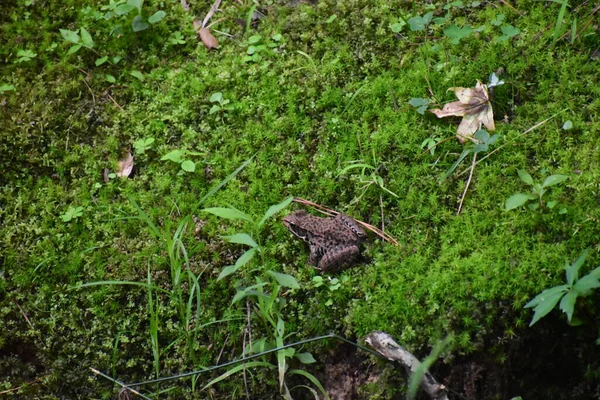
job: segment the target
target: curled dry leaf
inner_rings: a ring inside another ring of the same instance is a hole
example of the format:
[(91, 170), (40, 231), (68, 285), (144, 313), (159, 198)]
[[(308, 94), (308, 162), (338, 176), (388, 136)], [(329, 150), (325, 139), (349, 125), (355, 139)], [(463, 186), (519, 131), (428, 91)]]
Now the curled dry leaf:
[(462, 116), (463, 118), (457, 130), (457, 138), (462, 143), (469, 139), (472, 139), (474, 133), (479, 130), (482, 124), (490, 131), (495, 130), (492, 107), (491, 105), (487, 86), (483, 84), (478, 80), (475, 88), (470, 88), (456, 87), (447, 89), (454, 91), (459, 100), (451, 103), (447, 103), (442, 109), (433, 109), (429, 110), (439, 118), (451, 116)]
[(216, 48), (220, 45), (217, 39), (213, 36), (209, 29), (205, 27), (201, 27), (198, 31), (198, 34), (203, 43), (207, 49), (211, 49)]
[(131, 174), (133, 169), (134, 163), (134, 159), (133, 155), (129, 152), (127, 152), (123, 159), (119, 160), (118, 165), (118, 171), (116, 172), (116, 176), (121, 177), (129, 177)]

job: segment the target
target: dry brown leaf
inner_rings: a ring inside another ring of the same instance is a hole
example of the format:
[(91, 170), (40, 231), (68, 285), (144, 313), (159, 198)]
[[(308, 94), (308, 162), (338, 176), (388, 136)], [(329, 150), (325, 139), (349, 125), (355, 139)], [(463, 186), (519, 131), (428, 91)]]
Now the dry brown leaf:
[(116, 176), (121, 177), (129, 177), (131, 174), (133, 169), (134, 163), (134, 159), (133, 155), (129, 152), (127, 152), (123, 159), (119, 160), (118, 165), (118, 171), (116, 172)]
[(451, 116), (462, 116), (463, 118), (457, 130), (457, 138), (462, 143), (472, 138), (474, 133), (480, 128), (482, 124), (490, 131), (495, 131), (495, 126), (493, 116), (493, 110), (490, 101), (487, 86), (483, 84), (478, 80), (475, 88), (470, 88), (456, 87), (447, 89), (454, 91), (459, 100), (451, 103), (447, 103), (442, 109), (433, 109), (429, 110), (439, 118)]
[(213, 36), (209, 29), (205, 27), (200, 27), (202, 28), (198, 29), (198, 34), (203, 43), (207, 49), (213, 49), (218, 47), (219, 43), (217, 39)]

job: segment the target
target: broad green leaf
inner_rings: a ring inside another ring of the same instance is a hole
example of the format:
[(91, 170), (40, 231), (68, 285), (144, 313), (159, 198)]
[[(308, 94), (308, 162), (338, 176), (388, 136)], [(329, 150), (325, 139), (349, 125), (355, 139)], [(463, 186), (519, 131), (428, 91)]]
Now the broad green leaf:
[(253, 257), (256, 251), (256, 248), (252, 248), (240, 256), (234, 265), (225, 267), (221, 272), (216, 281), (218, 281), (236, 272), (240, 268), (249, 262)]
[(549, 201), (547, 202), (547, 206), (549, 209), (553, 209), (556, 206), (557, 202), (556, 200), (552, 200), (554, 201)]
[(293, 200), (293, 196), (290, 196), (280, 203), (275, 205), (272, 205), (267, 211), (263, 217), (259, 222), (258, 225), (259, 227), (263, 225), (268, 219), (282, 210), (288, 206)]
[(269, 270), (267, 274), (273, 277), (280, 285), (284, 287), (288, 287), (293, 289), (297, 289), (301, 288), (297, 281), (294, 277), (290, 275)]
[(80, 30), (82, 43), (85, 47), (89, 48), (93, 48), (94, 43), (91, 34), (83, 27), (81, 27)]
[(573, 125), (573, 124), (571, 120), (566, 120), (568, 121), (565, 121), (562, 127), (563, 130), (568, 130), (572, 129)]
[(594, 270), (588, 274), (577, 281), (574, 286), (574, 290), (581, 296), (587, 296), (592, 289), (600, 288), (600, 266)]
[(108, 74), (105, 75), (105, 80), (110, 83), (114, 83), (116, 82), (116, 78), (112, 75)]
[(222, 218), (234, 220), (244, 220), (249, 222), (254, 223), (253, 219), (248, 215), (239, 210), (232, 208), (214, 207), (216, 208), (208, 208), (201, 210), (217, 216)]
[(143, 21), (141, 15), (136, 15), (132, 22), (132, 28), (134, 32), (137, 32), (145, 30), (149, 28), (149, 24), (148, 23)]
[(99, 58), (95, 61), (95, 65), (98, 66), (99, 66), (105, 63), (108, 59), (108, 57), (106, 56)]
[(148, 22), (151, 24), (154, 24), (162, 20), (166, 15), (167, 14), (163, 11), (162, 10), (158, 11), (148, 18)]
[(415, 107), (419, 107), (424, 105), (428, 105), (430, 102), (430, 100), (426, 98), (411, 98), (408, 102), (411, 106)]
[(68, 55), (72, 54), (76, 52), (80, 49), (81, 49), (82, 45), (81, 44), (77, 44), (70, 47), (67, 53), (67, 55)]
[(505, 206), (505, 210), (509, 211), (510, 210), (517, 208), (523, 205), (528, 201), (536, 198), (536, 197), (530, 194), (519, 193), (514, 195), (513, 195), (507, 199)]
[(306, 364), (311, 364), (316, 362), (316, 361), (313, 356), (310, 352), (306, 352), (302, 353), (296, 353), (295, 356), (301, 363)]
[(559, 306), (561, 310), (567, 314), (568, 321), (571, 321), (573, 315), (575, 303), (578, 295), (576, 291), (570, 290), (561, 300)]
[(128, 0), (127, 3), (129, 5), (137, 9), (139, 14), (141, 14), (142, 10), (143, 0)]
[(544, 188), (558, 184), (568, 179), (570, 177), (566, 175), (552, 175), (548, 177), (544, 180), (543, 186)]
[(461, 28), (454, 24), (453, 24), (444, 29), (444, 35), (451, 39), (451, 44), (459, 44), (460, 40), (470, 35), (474, 31), (472, 27), (468, 25), (466, 25)]
[(60, 32), (64, 39), (69, 42), (76, 44), (78, 44), (80, 40), (80, 38), (77, 32), (63, 29), (60, 29)]
[(534, 307), (544, 301), (549, 297), (557, 293), (563, 293), (570, 289), (570, 285), (559, 285), (561, 286), (556, 286), (545, 290), (539, 294), (537, 296), (524, 306), (524, 308), (529, 308)]
[[(285, 352), (281, 350), (277, 352), (278, 368), (278, 375), (280, 386), (280, 392), (285, 382), (285, 373), (287, 369), (286, 364), (286, 356)], [(281, 322), (281, 334), (276, 337), (276, 343), (277, 347), (283, 347), (284, 343), (283, 342), (283, 320), (278, 316), (277, 330), (279, 331), (280, 324)]]
[(411, 18), (407, 21), (412, 32), (413, 31), (420, 31), (424, 30), (426, 25), (428, 25), (431, 21), (433, 17), (433, 12), (429, 12), (423, 16), (416, 16)]
[(123, 15), (124, 15), (135, 9), (135, 7), (129, 4), (121, 4), (115, 8), (115, 13), (120, 16)]
[(567, 282), (569, 285), (573, 285), (574, 282), (578, 280), (579, 274), (579, 270), (584, 263), (589, 253), (589, 247), (579, 256), (577, 260), (572, 263), (573, 264), (565, 266)]
[(239, 233), (234, 235), (226, 236), (222, 236), (220, 237), (224, 239), (230, 243), (241, 244), (246, 245), (252, 247), (258, 247), (258, 245), (251, 236), (246, 233)]
[(186, 154), (186, 150), (182, 149), (175, 149), (177, 150), (173, 150), (162, 157), (161, 156), (161, 161), (169, 160), (177, 163), (181, 163), (183, 155)]
[(546, 315), (555, 307), (558, 302), (563, 296), (566, 289), (565, 290), (552, 293), (551, 295), (547, 295), (540, 300), (538, 304), (534, 309), (534, 315), (531, 322), (529, 326), (531, 326), (537, 322), (540, 319)]
[(194, 172), (196, 167), (194, 162), (191, 160), (186, 160), (181, 163), (181, 167), (184, 171), (189, 172)]
[(520, 33), (520, 30), (509, 24), (508, 24), (501, 26), (501, 30), (504, 36), (508, 39), (513, 37)]
[(214, 103), (215, 102), (219, 102), (222, 100), (223, 96), (224, 95), (220, 92), (215, 92), (217, 93), (214, 93), (210, 96), (209, 101)]
[(518, 175), (522, 181), (529, 185), (533, 185), (533, 180), (531, 176), (527, 171), (521, 169), (517, 171), (518, 173)]
[(136, 78), (141, 81), (143, 81), (145, 80), (144, 75), (139, 71), (135, 70), (130, 72), (130, 75)]

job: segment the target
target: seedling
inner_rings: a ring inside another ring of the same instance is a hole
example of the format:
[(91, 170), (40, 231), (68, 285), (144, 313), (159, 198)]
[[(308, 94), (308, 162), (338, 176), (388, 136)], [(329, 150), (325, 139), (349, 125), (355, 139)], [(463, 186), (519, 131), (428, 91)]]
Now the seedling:
[[(556, 201), (549, 201), (544, 205), (542, 198), (548, 188), (563, 182), (570, 177), (566, 175), (551, 175), (546, 178), (542, 184), (534, 183), (533, 179), (527, 171), (523, 170), (517, 170), (519, 178), (528, 185), (532, 187), (533, 193), (518, 193), (513, 195), (506, 201), (505, 208), (508, 211), (519, 207), (531, 200), (538, 200), (538, 202), (527, 205), (530, 210), (534, 210), (540, 207), (554, 208), (557, 203)], [(559, 211), (562, 214), (566, 213), (566, 209), (564, 208)]]
[(186, 42), (181, 32), (179, 31), (178, 31), (171, 33), (171, 34), (169, 38), (169, 42), (174, 45), (176, 45), (185, 44)]
[(152, 146), (155, 140), (154, 138), (147, 138), (143, 139), (141, 138), (134, 142), (134, 147), (136, 155), (137, 154), (144, 154), (146, 150), (149, 150)]
[(30, 50), (19, 50), (17, 53), (17, 57), (18, 57), (15, 63), (19, 63), (26, 62), (30, 61), (37, 56), (37, 54)]
[(77, 219), (83, 215), (83, 207), (73, 207), (71, 206), (66, 212), (60, 215), (61, 220), (64, 222), (69, 222)]
[[(356, 169), (360, 169), (359, 182), (364, 185), (361, 188), (362, 192), (360, 195), (350, 202), (350, 205), (359, 201), (365, 194), (372, 185), (374, 185), (383, 191), (388, 193), (397, 198), (400, 196), (385, 187), (382, 177), (379, 175), (380, 165), (376, 167), (361, 160), (357, 160), (355, 161), (351, 161), (351, 164), (342, 169), (338, 175), (338, 177), (345, 174), (350, 171)], [(373, 152), (373, 164), (377, 164), (377, 160)]]
[(209, 112), (209, 114), (212, 114), (223, 111), (228, 111), (233, 110), (233, 105), (228, 105), (231, 101), (223, 98), (223, 94), (220, 92), (216, 92), (211, 95), (209, 99), (210, 103), (214, 103)]
[[(142, 10), (143, 0), (121, 0), (117, 1), (111, 0), (108, 5), (101, 7), (102, 10), (107, 11), (104, 16), (104, 19), (109, 20), (115, 17), (120, 17), (128, 14), (132, 11), (137, 10), (137, 14), (133, 19), (131, 23), (132, 29), (135, 33), (141, 31), (148, 29), (150, 25), (155, 24), (162, 20), (166, 15), (165, 11), (159, 10), (146, 19)], [(123, 33), (121, 27), (117, 27), (110, 33), (114, 35), (118, 35)]]
[(533, 308), (534, 314), (530, 326), (534, 324), (540, 319), (545, 316), (560, 302), (559, 308), (567, 315), (567, 319), (570, 324), (575, 326), (579, 325), (583, 322), (573, 318), (574, 310), (577, 298), (587, 296), (591, 294), (592, 290), (600, 287), (600, 267), (596, 268), (584, 277), (579, 278), (579, 270), (584, 263), (589, 253), (589, 249), (586, 249), (579, 257), (576, 261), (571, 264), (566, 264), (564, 268), (566, 272), (566, 284), (546, 289), (525, 305), (525, 308)]
[(491, 137), (486, 130), (479, 129), (473, 136), (474, 141), (472, 145), (466, 148), (461, 154), (455, 163), (447, 170), (442, 179), (443, 180), (447, 179), (467, 156), (472, 153), (475, 155), (482, 152), (486, 152), (489, 150), (489, 146), (497, 142), (501, 135), (495, 134)]
[(172, 151), (161, 157), (161, 161), (168, 160), (180, 164), (182, 170), (188, 172), (194, 172), (196, 167), (195, 162), (187, 158), (187, 156), (200, 156), (205, 155), (202, 153), (189, 151), (185, 149), (177, 149)]

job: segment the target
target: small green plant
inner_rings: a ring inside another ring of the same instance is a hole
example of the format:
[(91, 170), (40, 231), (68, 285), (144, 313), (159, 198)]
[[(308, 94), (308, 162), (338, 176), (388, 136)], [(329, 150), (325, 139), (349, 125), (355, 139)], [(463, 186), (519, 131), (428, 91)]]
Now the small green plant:
[(584, 263), (589, 253), (589, 249), (586, 249), (579, 257), (576, 261), (571, 264), (566, 264), (564, 268), (566, 272), (566, 284), (546, 289), (525, 305), (525, 308), (533, 308), (534, 314), (530, 326), (534, 324), (540, 319), (545, 316), (560, 302), (559, 308), (566, 314), (568, 322), (572, 325), (578, 325), (582, 323), (579, 319), (573, 319), (574, 310), (577, 298), (587, 296), (591, 294), (592, 290), (600, 287), (600, 267), (596, 268), (585, 276), (579, 278), (579, 270)]
[(428, 150), (432, 156), (434, 155), (437, 144), (443, 140), (437, 136), (435, 134), (425, 139), (421, 144), (420, 148), (424, 149), (428, 149)]
[[(371, 186), (377, 187), (381, 190), (397, 198), (400, 196), (385, 187), (383, 179), (379, 174), (379, 171), (382, 166), (378, 161), (373, 149), (372, 159), (373, 157), (373, 164), (366, 163), (361, 160), (351, 161), (349, 165), (345, 167), (339, 172), (338, 177), (346, 174), (350, 171), (356, 169), (360, 169), (359, 182), (364, 185), (361, 187), (362, 193), (351, 201), (350, 205), (359, 201), (365, 194)], [(376, 167), (373, 165), (379, 165)]]
[[(169, 160), (176, 163), (180, 165), (181, 169), (186, 172), (194, 172), (196, 168), (195, 162), (187, 158), (187, 156), (201, 156), (204, 154), (197, 152), (189, 151), (185, 149), (177, 149), (171, 151), (162, 157), (161, 156), (161, 161)], [(143, 140), (148, 140), (147, 138)], [(136, 150), (137, 153), (137, 147)]]
[(441, 179), (443, 180), (447, 179), (467, 156), (472, 153), (473, 153), (475, 157), (478, 153), (484, 153), (489, 151), (489, 146), (495, 144), (500, 137), (499, 133), (492, 136), (485, 130), (479, 129), (473, 136), (474, 141), (472, 145), (467, 147), (461, 154), (457, 160), (446, 172)]
[(153, 142), (154, 143), (155, 139), (153, 138), (140, 138), (134, 142), (134, 145), (135, 153), (139, 155), (139, 154), (143, 154), (152, 147)]
[(459, 44), (460, 40), (472, 34), (475, 30), (470, 26), (466, 25), (459, 27), (453, 23), (444, 29), (444, 35), (451, 39), (451, 43), (456, 45)]
[[(508, 211), (519, 207), (531, 200), (538, 200), (538, 202), (527, 205), (530, 210), (534, 210), (540, 207), (544, 208), (545, 207), (551, 209), (555, 207), (558, 202), (554, 200), (548, 201), (545, 205), (542, 200), (543, 196), (548, 188), (563, 182), (569, 178), (567, 175), (551, 175), (546, 178), (542, 184), (534, 183), (533, 179), (527, 171), (523, 170), (517, 170), (519, 177), (523, 182), (532, 187), (533, 193), (517, 193), (508, 198), (505, 204), (505, 209)], [(562, 214), (566, 213), (566, 208), (563, 208), (558, 212)]]
[[(157, 11), (148, 18), (145, 17), (142, 7), (143, 5), (143, 0), (110, 0), (109, 4), (101, 7), (101, 10), (106, 11), (104, 15), (104, 20), (109, 20), (115, 17), (121, 17), (128, 14), (132, 11), (137, 10), (137, 14), (131, 22), (132, 31), (137, 32), (148, 29), (150, 25), (158, 23), (166, 16), (165, 12), (161, 10)], [(125, 32), (121, 26), (117, 26), (112, 30), (111, 34), (116, 36)]]
[(172, 32), (169, 37), (169, 43), (173, 45), (176, 45), (185, 44), (186, 42), (181, 32), (179, 31), (174, 31), (176, 32)]
[(218, 112), (227, 111), (233, 110), (233, 106), (229, 104), (230, 100), (223, 98), (222, 92), (217, 92), (210, 95), (209, 101), (214, 104), (209, 111), (209, 114), (213, 114)]
[(37, 57), (37, 54), (30, 50), (19, 50), (17, 53), (17, 60), (15, 60), (15, 63), (19, 63), (31, 61), (33, 58)]
[(264, 38), (260, 35), (254, 35), (250, 36), (246, 42), (246, 55), (243, 59), (244, 62), (252, 62), (256, 63), (262, 60), (264, 55), (269, 54), (274, 49), (278, 47), (282, 44), (283, 36), (279, 33), (275, 33), (269, 38)]
[(69, 222), (77, 219), (83, 215), (83, 207), (77, 206), (79, 207), (72, 207), (71, 205), (65, 213), (61, 214), (60, 217), (63, 222)]
[(334, 300), (331, 296), (332, 293), (340, 289), (343, 283), (347, 282), (349, 278), (345, 275), (342, 275), (340, 279), (336, 278), (331, 278), (327, 281), (321, 276), (317, 275), (312, 278), (313, 287), (316, 288), (323, 286), (327, 284), (328, 285), (329, 293), (330, 295), (328, 299), (324, 304), (329, 307), (329, 306), (333, 305)]
[(430, 99), (424, 98), (411, 98), (408, 103), (412, 106), (416, 108), (416, 110), (419, 114), (424, 115), (425, 112), (428, 108), (430, 103)]
[(90, 33), (82, 26), (79, 31), (80, 32), (63, 29), (60, 29), (60, 32), (65, 41), (71, 43), (72, 45), (67, 52), (67, 56), (68, 55), (75, 53), (83, 47), (90, 49), (92, 49), (94, 45), (93, 39)]

